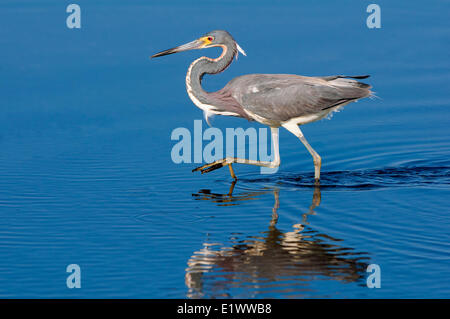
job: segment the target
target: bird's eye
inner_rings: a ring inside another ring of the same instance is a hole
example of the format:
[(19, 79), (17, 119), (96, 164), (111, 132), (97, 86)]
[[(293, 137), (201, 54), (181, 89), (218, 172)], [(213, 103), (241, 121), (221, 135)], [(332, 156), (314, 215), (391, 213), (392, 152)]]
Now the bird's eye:
[(214, 38), (210, 36), (211, 37), (206, 38), (209, 40), (207, 41), (213, 41)]

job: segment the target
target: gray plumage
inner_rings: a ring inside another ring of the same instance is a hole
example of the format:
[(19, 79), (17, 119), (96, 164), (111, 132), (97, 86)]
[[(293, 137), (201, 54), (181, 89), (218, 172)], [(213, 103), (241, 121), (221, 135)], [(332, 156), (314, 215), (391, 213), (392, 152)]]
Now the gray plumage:
[(209, 116), (214, 114), (241, 117), (251, 121), (256, 121), (270, 126), (274, 148), (274, 160), (270, 162), (259, 161), (228, 157), (205, 165), (194, 170), (199, 170), (203, 173), (228, 165), (233, 178), (236, 178), (231, 167), (231, 163), (241, 163), (275, 168), (279, 166), (280, 162), (278, 142), (278, 127), (282, 126), (298, 137), (311, 154), (314, 160), (316, 183), (320, 176), (321, 158), (309, 144), (298, 126), (321, 119), (336, 110), (349, 103), (371, 95), (370, 85), (356, 81), (368, 77), (368, 75), (358, 76), (347, 76), (339, 75), (319, 77), (310, 77), (287, 74), (253, 74), (241, 76), (232, 80), (223, 88), (215, 92), (206, 92), (202, 87), (201, 82), (205, 74), (216, 74), (225, 70), (240, 53), (246, 54), (228, 32), (220, 30), (210, 32), (196, 40), (174, 48), (157, 53), (151, 57), (162, 56), (188, 50), (221, 47), (223, 52), (218, 58), (200, 57), (191, 64), (186, 75), (186, 84), (187, 92), (194, 104), (204, 111), (205, 117), (208, 122)]
[(316, 114), (327, 110), (332, 111), (333, 108), (338, 107), (350, 102), (371, 95), (370, 86), (345, 76), (317, 77), (311, 77), (283, 74), (253, 74), (237, 77), (231, 81), (214, 96), (232, 96), (243, 109), (257, 115), (279, 127), (282, 123), (294, 118)]

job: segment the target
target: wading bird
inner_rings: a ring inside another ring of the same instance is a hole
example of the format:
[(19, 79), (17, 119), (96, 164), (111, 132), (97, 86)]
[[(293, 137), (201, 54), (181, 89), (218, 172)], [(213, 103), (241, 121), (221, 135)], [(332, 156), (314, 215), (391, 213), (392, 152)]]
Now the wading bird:
[(222, 30), (210, 32), (196, 40), (180, 46), (154, 54), (153, 58), (189, 50), (217, 47), (223, 48), (220, 56), (214, 59), (204, 56), (197, 59), (189, 66), (186, 78), (187, 93), (195, 105), (203, 110), (207, 121), (209, 116), (218, 114), (238, 117), (268, 125), (271, 129), (274, 157), (272, 162), (227, 157), (194, 169), (193, 171), (209, 172), (228, 165), (232, 178), (237, 179), (232, 167), (233, 163), (247, 164), (274, 168), (280, 165), (278, 134), (278, 127), (283, 127), (298, 137), (313, 157), (315, 169), (315, 181), (320, 182), (321, 156), (310, 146), (299, 127), (304, 124), (319, 120), (349, 103), (371, 95), (370, 85), (353, 80), (367, 78), (369, 75), (359, 76), (347, 76), (339, 75), (320, 77), (310, 77), (286, 74), (252, 74), (240, 76), (232, 80), (223, 88), (215, 92), (207, 92), (202, 88), (201, 83), (204, 74), (216, 74), (225, 70), (239, 53), (246, 54), (229, 33)]

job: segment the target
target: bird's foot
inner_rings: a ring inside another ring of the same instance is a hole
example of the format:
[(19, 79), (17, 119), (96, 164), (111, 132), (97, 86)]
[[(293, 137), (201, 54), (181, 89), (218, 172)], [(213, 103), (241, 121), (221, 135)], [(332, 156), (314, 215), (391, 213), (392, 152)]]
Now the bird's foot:
[(227, 165), (227, 163), (224, 158), (223, 160), (219, 160), (196, 168), (192, 170), (192, 172), (199, 171), (203, 174), (203, 173), (207, 173), (221, 168), (226, 165)]
[(219, 160), (196, 168), (192, 170), (192, 172), (199, 171), (203, 174), (203, 173), (207, 173), (223, 167), (227, 165), (229, 166), (230, 174), (232, 178), (233, 178), (236, 182), (237, 178), (232, 167), (232, 163), (225, 158), (220, 160)]

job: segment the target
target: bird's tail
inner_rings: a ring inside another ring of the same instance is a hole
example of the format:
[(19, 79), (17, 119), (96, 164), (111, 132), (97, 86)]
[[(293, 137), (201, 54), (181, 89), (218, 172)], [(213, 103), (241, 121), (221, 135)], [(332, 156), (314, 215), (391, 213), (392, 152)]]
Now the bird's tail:
[(344, 90), (348, 90), (350, 94), (354, 94), (353, 98), (360, 98), (367, 97), (373, 94), (371, 90), (372, 86), (366, 83), (360, 82), (354, 79), (364, 79), (369, 77), (369, 75), (349, 76), (339, 75), (337, 76), (331, 76), (323, 78), (331, 84), (336, 87), (342, 88)]

